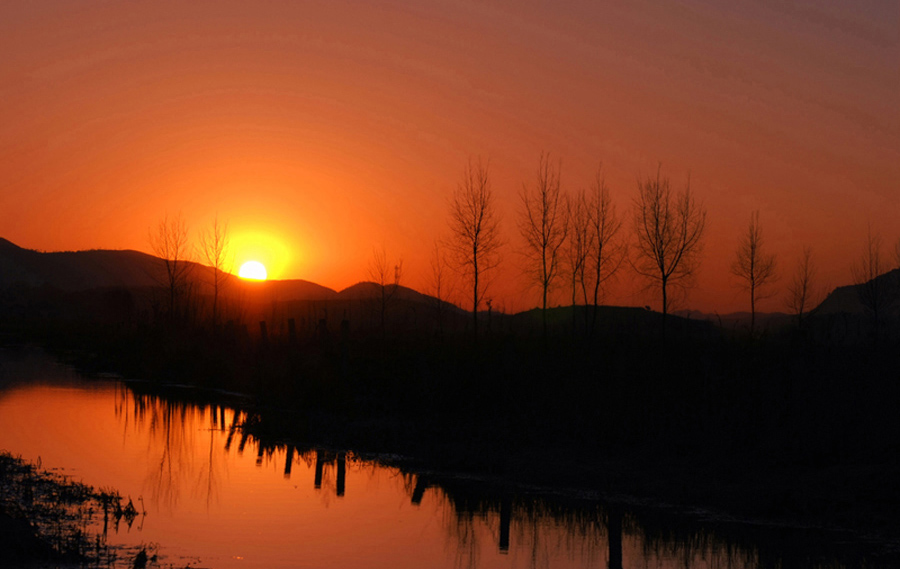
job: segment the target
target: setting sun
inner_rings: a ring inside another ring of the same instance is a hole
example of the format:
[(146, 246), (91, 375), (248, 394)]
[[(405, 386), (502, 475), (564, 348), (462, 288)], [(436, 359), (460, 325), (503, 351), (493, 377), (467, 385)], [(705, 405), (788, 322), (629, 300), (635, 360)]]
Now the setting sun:
[(241, 266), (239, 272), (239, 277), (246, 279), (263, 281), (267, 279), (267, 272), (265, 266), (261, 263), (257, 261), (248, 261)]
[(235, 258), (235, 267), (241, 267), (240, 275), (245, 264), (250, 262), (257, 263), (264, 268), (267, 279), (277, 279), (284, 278), (286, 269), (297, 256), (288, 248), (283, 238), (265, 230), (259, 230), (252, 227), (253, 221), (249, 223), (242, 220), (236, 226), (234, 233), (231, 238), (230, 246)]

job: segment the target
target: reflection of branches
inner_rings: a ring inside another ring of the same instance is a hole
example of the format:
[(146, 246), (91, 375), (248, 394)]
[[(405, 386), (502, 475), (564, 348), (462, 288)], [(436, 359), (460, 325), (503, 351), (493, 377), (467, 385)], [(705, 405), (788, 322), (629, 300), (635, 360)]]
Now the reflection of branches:
[[(433, 489), (441, 507), (448, 540), (448, 553), (453, 553), (457, 567), (475, 567), (479, 565), (484, 548), (490, 548), (484, 537), (491, 537), (502, 554), (507, 546), (514, 566), (522, 563), (531, 568), (552, 567), (566, 559), (569, 564), (581, 567), (623, 568), (623, 552), (639, 551), (648, 566), (662, 565), (676, 567), (714, 566), (725, 569), (752, 566), (784, 566), (787, 560), (808, 559), (797, 567), (810, 568), (833, 564), (835, 558), (815, 535), (808, 535), (799, 530), (786, 540), (780, 539), (773, 543), (771, 530), (754, 530), (742, 525), (735, 526), (732, 531), (720, 531), (721, 523), (714, 527), (682, 516), (663, 515), (652, 510), (637, 514), (622, 505), (603, 505), (591, 500), (568, 501), (515, 495), (504, 489), (490, 490), (476, 483), (430, 474), (427, 478), (403, 474), (403, 485), (410, 496), (425, 486)], [(511, 534), (508, 542), (504, 543), (506, 531)], [(504, 531), (503, 523), (510, 523), (510, 529)]]
[[(216, 475), (214, 445), (216, 431), (211, 424), (209, 431), (209, 447), (207, 463), (201, 472), (199, 482), (205, 477), (206, 481), (206, 486), (205, 490), (207, 511), (209, 511), (213, 496), (217, 494), (217, 479)], [(216, 417), (216, 411), (214, 407), (212, 413), (212, 417)]]
[[(175, 508), (186, 481), (194, 482), (196, 492), (205, 496), (208, 509), (215, 499), (227, 459), (237, 459), (236, 454), (224, 449), (239, 430), (252, 455), (276, 462), (271, 483), (282, 482), (280, 470), (305, 464), (307, 471), (320, 467), (318, 496), (326, 507), (342, 494), (340, 465), (343, 459), (344, 473), (368, 474), (369, 486), (342, 498), (352, 500), (364, 492), (405, 493), (407, 502), (442, 514), (448, 556), (454, 556), (456, 567), (477, 567), (492, 553), (509, 553), (511, 565), (537, 568), (565, 564), (586, 567), (622, 567), (623, 552), (643, 552), (648, 564), (685, 567), (705, 565), (723, 568), (745, 566), (783, 566), (796, 559), (807, 560), (798, 565), (801, 569), (825, 565), (837, 558), (829, 548), (798, 533), (772, 545), (772, 534), (738, 525), (726, 532), (721, 523), (712, 526), (683, 517), (602, 505), (595, 500), (518, 494), (508, 487), (485, 487), (484, 483), (430, 472), (426, 475), (412, 473), (404, 467), (387, 467), (342, 451), (298, 447), (251, 434), (262, 431), (259, 416), (236, 411), (223, 412), (220, 408), (167, 401), (159, 397), (133, 394), (116, 402), (116, 412), (125, 429), (146, 438), (153, 471), (146, 478), (157, 488), (151, 499)], [(376, 486), (387, 479), (390, 488), (384, 491)], [(209, 438), (192, 434), (207, 429)]]
[[(194, 481), (194, 493), (204, 495), (208, 507), (216, 496), (218, 473), (221, 467), (222, 457), (215, 437), (220, 417), (219, 409), (214, 406), (203, 406), (168, 400), (161, 397), (132, 392), (130, 397), (117, 399), (116, 413), (122, 422), (124, 436), (137, 435), (146, 439), (146, 452), (151, 466), (145, 479), (145, 485), (150, 487), (150, 500), (158, 507), (164, 505), (171, 510), (177, 507), (185, 482)], [(193, 434), (205, 429), (209, 430), (210, 436), (205, 460), (198, 462), (198, 451), (203, 447)], [(222, 428), (225, 423), (224, 409), (221, 413)], [(233, 412), (233, 419), (238, 420), (238, 412)], [(134, 406), (129, 412), (129, 403)]]
[(185, 416), (176, 416), (176, 405), (157, 400), (151, 408), (148, 451), (152, 456), (155, 449), (157, 456), (157, 468), (148, 472), (148, 482), (152, 485), (151, 497), (158, 506), (161, 502), (171, 509), (176, 508), (180, 495), (180, 485), (188, 471), (193, 468), (192, 457), (189, 451), (193, 446), (193, 441), (185, 430)]
[[(688, 569), (702, 564), (704, 560), (715, 560), (720, 567), (747, 567), (770, 566), (760, 562), (759, 554), (754, 547), (743, 548), (708, 531), (680, 532), (670, 527), (661, 533), (653, 533), (655, 528), (643, 536), (642, 549), (645, 558), (665, 559), (675, 563), (677, 567)], [(781, 562), (771, 566), (781, 566)]]
[(445, 508), (444, 512), (445, 524), (449, 531), (451, 543), (455, 541), (455, 566), (459, 568), (473, 568), (477, 567), (479, 557), (478, 538), (478, 532), (475, 526), (475, 521), (472, 512), (463, 512), (455, 511), (451, 508)]

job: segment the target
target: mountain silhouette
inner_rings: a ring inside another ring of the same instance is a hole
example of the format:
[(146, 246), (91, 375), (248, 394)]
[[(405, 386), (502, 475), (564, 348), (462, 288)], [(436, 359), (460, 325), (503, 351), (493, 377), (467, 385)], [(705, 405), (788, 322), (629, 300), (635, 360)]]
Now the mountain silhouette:
[[(48, 288), (66, 292), (76, 292), (112, 288), (142, 288), (158, 286), (165, 283), (164, 263), (161, 258), (134, 250), (100, 250), (57, 252), (41, 252), (22, 248), (0, 237), (0, 291), (15, 288)], [(375, 297), (377, 289), (376, 283), (361, 283), (351, 286), (340, 293), (330, 288), (302, 279), (270, 280), (258, 283), (248, 283), (236, 277), (231, 281), (265, 290), (267, 298), (280, 301), (358, 300)], [(205, 289), (212, 280), (212, 269), (199, 263), (189, 262), (191, 277)], [(401, 285), (395, 298), (424, 303), (428, 297)], [(239, 288), (228, 286), (222, 294), (237, 293)]]
[[(860, 314), (866, 311), (860, 300), (860, 294), (863, 284), (855, 284), (836, 287), (814, 311), (819, 314), (835, 314), (839, 313)], [(900, 284), (900, 269), (895, 269), (879, 276), (875, 279), (888, 296), (893, 296), (895, 288)]]
[[(380, 287), (377, 283), (369, 281), (363, 281), (346, 288), (340, 291), (337, 296), (341, 300), (361, 300), (377, 298), (381, 295)], [(385, 287), (391, 296), (391, 301), (400, 301), (412, 303), (435, 303), (438, 299), (402, 285), (396, 285), (396, 290), (392, 284)]]
[(112, 287), (144, 287), (156, 285), (155, 275), (159, 272), (161, 260), (151, 255), (131, 250), (98, 250), (45, 253), (22, 248), (0, 237), (0, 290), (16, 287), (47, 287), (69, 292)]
[[(47, 288), (67, 292), (75, 292), (114, 288), (143, 288), (159, 286), (165, 283), (165, 272), (163, 260), (150, 254), (132, 250), (99, 250), (56, 252), (41, 252), (23, 248), (0, 237), (0, 291), (18, 288)], [(379, 285), (373, 282), (363, 281), (339, 291), (302, 279), (271, 280), (260, 283), (248, 283), (236, 277), (232, 280), (242, 285), (226, 287), (224, 295), (238, 294), (242, 288), (253, 286), (267, 291), (267, 298), (281, 302), (298, 301), (358, 301), (378, 298), (380, 294)], [(860, 314), (865, 311), (859, 299), (860, 285), (847, 285), (835, 288), (813, 312), (817, 314), (832, 314), (841, 313)], [(398, 284), (390, 300), (404, 305), (435, 304), (437, 299)], [(722, 315), (701, 313), (696, 311), (678, 311), (678, 315), (688, 319), (718, 320), (723, 322), (740, 321), (745, 315), (741, 313)], [(211, 280), (212, 268), (190, 261), (192, 278), (205, 290)], [(890, 292), (900, 281), (900, 269), (895, 269), (878, 277)], [(781, 313), (770, 313), (764, 317), (780, 322), (786, 316)], [(457, 312), (463, 310), (448, 303), (447, 307)], [(528, 320), (531, 316), (527, 310), (521, 318)], [(639, 313), (629, 318), (640, 318)]]

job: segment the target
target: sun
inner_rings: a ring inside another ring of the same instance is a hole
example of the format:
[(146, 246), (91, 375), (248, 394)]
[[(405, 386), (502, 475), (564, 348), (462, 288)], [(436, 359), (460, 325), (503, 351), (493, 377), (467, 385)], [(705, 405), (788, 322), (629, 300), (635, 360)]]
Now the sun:
[(267, 278), (267, 272), (265, 266), (261, 263), (257, 261), (247, 261), (240, 267), (239, 274), (241, 278), (252, 280), (265, 281)]

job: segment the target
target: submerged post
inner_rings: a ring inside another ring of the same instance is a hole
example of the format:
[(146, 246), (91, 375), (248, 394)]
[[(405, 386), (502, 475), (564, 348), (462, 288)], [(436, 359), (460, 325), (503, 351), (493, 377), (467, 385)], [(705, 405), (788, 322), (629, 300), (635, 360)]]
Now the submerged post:
[(510, 539), (511, 511), (511, 500), (509, 497), (505, 497), (501, 500), (500, 513), (500, 524), (499, 549), (501, 553), (508, 553), (509, 549)]
[(415, 505), (419, 505), (423, 499), (424, 493), (428, 486), (428, 483), (426, 477), (422, 475), (418, 475), (416, 481), (415, 487), (414, 487), (411, 499), (411, 503)]
[(339, 453), (337, 457), (336, 493), (338, 497), (344, 496), (345, 490), (346, 461), (344, 453)]
[(609, 505), (607, 511), (607, 530), (609, 553), (608, 557), (609, 561), (608, 569), (622, 569), (623, 558), (622, 553), (622, 515), (617, 506)]
[(315, 489), (320, 489), (322, 484), (323, 472), (324, 465), (325, 459), (323, 451), (317, 450), (316, 455), (315, 471), (314, 484)]
[(294, 457), (295, 447), (292, 445), (288, 445), (287, 448), (285, 461), (284, 472), (284, 478), (289, 479), (291, 475), (292, 465)]
[[(239, 413), (236, 409), (233, 414), (232, 421), (226, 441), (225, 448), (226, 452), (230, 450), (232, 443), (234, 435), (238, 427), (239, 417)], [(224, 415), (223, 413), (222, 423), (224, 427)]]

